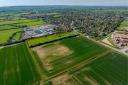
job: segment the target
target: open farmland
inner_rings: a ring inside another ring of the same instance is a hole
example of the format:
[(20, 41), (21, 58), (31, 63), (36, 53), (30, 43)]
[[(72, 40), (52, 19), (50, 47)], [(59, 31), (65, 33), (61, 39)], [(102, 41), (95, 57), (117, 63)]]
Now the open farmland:
[(128, 80), (128, 73), (127, 69), (128, 63), (127, 64), (128, 58), (128, 57), (124, 55), (117, 53), (114, 51), (92, 41), (80, 36), (76, 37), (70, 38), (68, 38), (55, 42), (47, 44), (33, 48), (34, 54), (39, 65), (41, 70), (42, 70), (42, 75), (43, 81), (46, 80), (45, 84), (44, 85), (88, 85), (126, 85)]
[[(79, 0), (75, 0), (71, 2), (63, 1), (52, 3), (55, 0), (47, 0), (43, 3), (37, 0), (36, 1), (32, 0), (27, 1), (28, 5), (25, 5), (25, 0), (15, 2), (15, 0), (10, 3), (15, 6), (5, 6), (9, 4), (8, 0), (2, 0), (0, 6), (0, 85), (128, 85), (128, 7), (125, 5), (124, 0), (118, 3), (116, 0), (110, 1), (101, 1), (98, 5), (102, 4), (104, 6), (98, 6), (97, 2), (83, 1)], [(72, 6), (68, 5), (56, 5), (60, 3), (67, 3), (77, 4)], [(82, 4), (90, 5), (87, 3), (94, 4), (93, 6), (82, 6)], [(50, 3), (54, 4), (49, 6)], [(41, 4), (45, 4), (42, 7)], [(79, 1), (81, 3), (76, 3)], [(18, 5), (23, 4), (20, 6)], [(76, 5), (79, 4), (79, 6)], [(112, 6), (106, 6), (111, 5)]]
[[(7, 42), (9, 39), (13, 34), (13, 33), (18, 32), (23, 30), (20, 29), (12, 29), (8, 30), (0, 31), (0, 44), (2, 44), (7, 43)], [(19, 39), (19, 35), (20, 36), (19, 34), (16, 38), (18, 38), (17, 41)]]
[(67, 33), (62, 33), (50, 35), (37, 38), (31, 39), (28, 40), (28, 43), (30, 47), (33, 46), (35, 46), (45, 43), (52, 41), (61, 39), (66, 37), (78, 35), (76, 33), (72, 32), (65, 32)]
[[(9, 43), (7, 42), (10, 37), (12, 37), (13, 34), (20, 31), (23, 31), (24, 27), (39, 26), (43, 25), (46, 23), (42, 21), (41, 21), (26, 19), (19, 19), (15, 20), (12, 20), (8, 21), (4, 20), (6, 21), (0, 21), (0, 44), (5, 44)], [(17, 33), (16, 36), (15, 35), (13, 39), (17, 41), (18, 41), (21, 35), (21, 33)]]
[(42, 63), (41, 68), (43, 69), (45, 76), (49, 77), (61, 72), (63, 72), (63, 71), (73, 67), (74, 66), (80, 63), (89, 59), (94, 59), (92, 58), (101, 57), (99, 56), (104, 55), (110, 51), (106, 48), (91, 41), (85, 38), (80, 36), (81, 37), (76, 37), (64, 39), (60, 41), (48, 44), (43, 46), (35, 47), (34, 50), (35, 55), (37, 54), (39, 57), (38, 61), (39, 60), (41, 60)]
[(89, 85), (127, 85), (128, 83), (128, 57), (124, 55), (118, 53), (112, 52), (113, 53), (109, 53), (105, 55), (101, 58), (95, 61), (90, 64), (82, 66), (78, 71), (77, 68), (75, 72), (75, 70), (70, 72), (72, 76), (77, 82), (82, 83), (80, 84), (76, 84), (79, 85), (86, 85), (84, 84)]
[(40, 77), (37, 72), (32, 56), (29, 50), (25, 44), (23, 43), (20, 44), (11, 46), (0, 49), (0, 85), (31, 85), (36, 81), (40, 80)]

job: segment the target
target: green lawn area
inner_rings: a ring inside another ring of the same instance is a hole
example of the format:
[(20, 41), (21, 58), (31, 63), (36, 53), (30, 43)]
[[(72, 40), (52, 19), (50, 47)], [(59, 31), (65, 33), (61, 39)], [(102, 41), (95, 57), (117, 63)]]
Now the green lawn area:
[(86, 85), (84, 84), (89, 85), (95, 84), (97, 83), (99, 85), (127, 85), (128, 83), (128, 57), (124, 55), (113, 52), (111, 53), (109, 53), (104, 56), (101, 58), (91, 63), (92, 64), (85, 65), (78, 71), (72, 73), (70, 72), (73, 76), (74, 75), (75, 78), (77, 78), (77, 82), (80, 81), (82, 85)]
[(66, 37), (76, 35), (76, 33), (72, 32), (68, 32), (59, 34), (48, 35), (50, 36), (45, 36), (41, 37), (28, 40), (28, 42), (29, 46), (33, 46), (38, 45), (38, 44), (47, 42), (55, 40)]
[(13, 33), (23, 30), (21, 29), (10, 29), (12, 30), (8, 30), (0, 31), (0, 44), (7, 43), (7, 41), (9, 38), (10, 37), (11, 37)]
[(22, 44), (19, 44), (12, 46), (7, 47), (0, 49), (0, 85), (33, 85), (33, 83), (41, 79), (40, 78), (40, 77), (36, 69), (35, 64), (32, 57), (31, 53), (28, 48), (24, 43), (20, 43)]
[[(38, 47), (33, 48), (34, 52), (37, 57), (36, 57), (39, 63), (41, 59), (42, 64), (40, 63), (40, 68), (41, 66), (42, 70), (47, 77), (49, 77), (61, 72), (64, 72), (62, 71), (70, 69), (74, 66), (81, 63), (81, 62), (85, 61), (89, 59), (92, 59), (101, 55), (108, 52), (108, 49), (98, 44), (87, 39), (83, 37), (79, 36), (80, 37), (76, 37), (64, 39), (56, 42), (45, 45)], [(39, 55), (39, 59), (38, 57)]]
[(124, 20), (118, 28), (118, 30), (123, 30), (128, 29), (128, 20)]

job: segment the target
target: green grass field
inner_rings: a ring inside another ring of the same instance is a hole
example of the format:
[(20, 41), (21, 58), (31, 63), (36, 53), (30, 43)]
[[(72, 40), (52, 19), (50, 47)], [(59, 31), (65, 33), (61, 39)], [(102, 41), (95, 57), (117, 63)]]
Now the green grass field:
[(72, 71), (70, 72), (72, 76), (73, 75), (77, 80), (78, 83), (78, 81), (83, 84), (79, 84), (81, 85), (91, 85), (95, 84), (100, 85), (127, 85), (128, 83), (128, 68), (127, 70), (128, 64), (128, 57), (121, 54), (120, 54), (113, 52), (107, 54), (101, 58), (95, 61), (90, 64), (84, 66), (78, 70), (72, 72)]
[(40, 77), (36, 69), (35, 64), (32, 57), (31, 53), (27, 47), (24, 43), (22, 43), (20, 44), (11, 46), (3, 48), (4, 49), (0, 49), (0, 85), (31, 85), (35, 82), (41, 79), (40, 78)]
[[(0, 31), (0, 44), (2, 44), (7, 43), (7, 42), (9, 38), (10, 37), (11, 37), (13, 33), (23, 30), (21, 29), (10, 29), (12, 30), (8, 30)], [(20, 36), (19, 34), (18, 36)], [(18, 37), (17, 36), (17, 38), (18, 38)]]
[(89, 59), (92, 59), (101, 55), (103, 55), (103, 54), (108, 52), (108, 48), (107, 50), (106, 48), (83, 37), (76, 37), (72, 38), (69, 38), (53, 43), (43, 46), (39, 48), (34, 48), (35, 52), (35, 54), (37, 54), (40, 58), (37, 60), (43, 59), (41, 60), (42, 64), (41, 67), (43, 70), (46, 76), (52, 76), (63, 71), (67, 69), (69, 69), (78, 64)]
[(118, 30), (124, 30), (128, 29), (128, 20), (124, 20), (118, 28)]
[(127, 85), (128, 81), (128, 68), (127, 70), (128, 62), (128, 57), (122, 54), (120, 54), (112, 50), (94, 42), (90, 40), (85, 38), (85, 37), (80, 36), (78, 37), (68, 38), (58, 41), (33, 48), (33, 52), (35, 56), (36, 60), (42, 71), (42, 75), (43, 80), (46, 80), (45, 85)]
[(45, 36), (41, 37), (28, 40), (29, 47), (30, 46), (34, 46), (38, 44), (47, 42), (55, 40), (66, 37), (76, 35), (76, 33), (72, 32), (66, 32), (68, 33), (55, 34), (49, 36)]

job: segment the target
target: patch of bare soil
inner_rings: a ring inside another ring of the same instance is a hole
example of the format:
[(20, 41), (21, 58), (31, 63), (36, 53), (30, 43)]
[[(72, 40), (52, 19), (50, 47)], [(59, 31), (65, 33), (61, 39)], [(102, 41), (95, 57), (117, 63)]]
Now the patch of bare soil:
[(72, 82), (69, 82), (70, 76), (68, 74), (64, 74), (62, 75), (61, 75), (57, 77), (56, 77), (51, 80), (53, 85), (73, 85)]
[(113, 46), (108, 39), (109, 37), (106, 38), (101, 41), (111, 46)]
[(99, 85), (98, 82), (94, 79), (90, 77), (85, 76), (84, 78), (85, 80), (86, 81), (90, 83), (90, 85)]
[(52, 61), (58, 58), (63, 57), (69, 55), (73, 53), (74, 52), (67, 47), (62, 45), (61, 45), (58, 43), (54, 43), (53, 45), (41, 47), (42, 46), (34, 48), (34, 51), (36, 51), (39, 57), (46, 68), (48, 70), (52, 70), (53, 68), (51, 64), (49, 63)]

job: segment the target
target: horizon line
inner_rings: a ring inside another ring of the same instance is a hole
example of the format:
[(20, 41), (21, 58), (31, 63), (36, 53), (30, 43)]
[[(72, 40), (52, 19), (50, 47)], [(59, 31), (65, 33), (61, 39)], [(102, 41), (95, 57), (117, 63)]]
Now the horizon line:
[(39, 6), (91, 6), (89, 7), (94, 6), (101, 7), (99, 6), (106, 7), (128, 7), (128, 5), (69, 5), (71, 4), (67, 5), (61, 5), (63, 4), (58, 5), (60, 4), (56, 5), (52, 5), (48, 4), (50, 5), (14, 5), (4, 6), (0, 6), (1, 7), (22, 7), (27, 6), (25, 7), (29, 6), (27, 7), (32, 6), (36, 6), (34, 7)]

